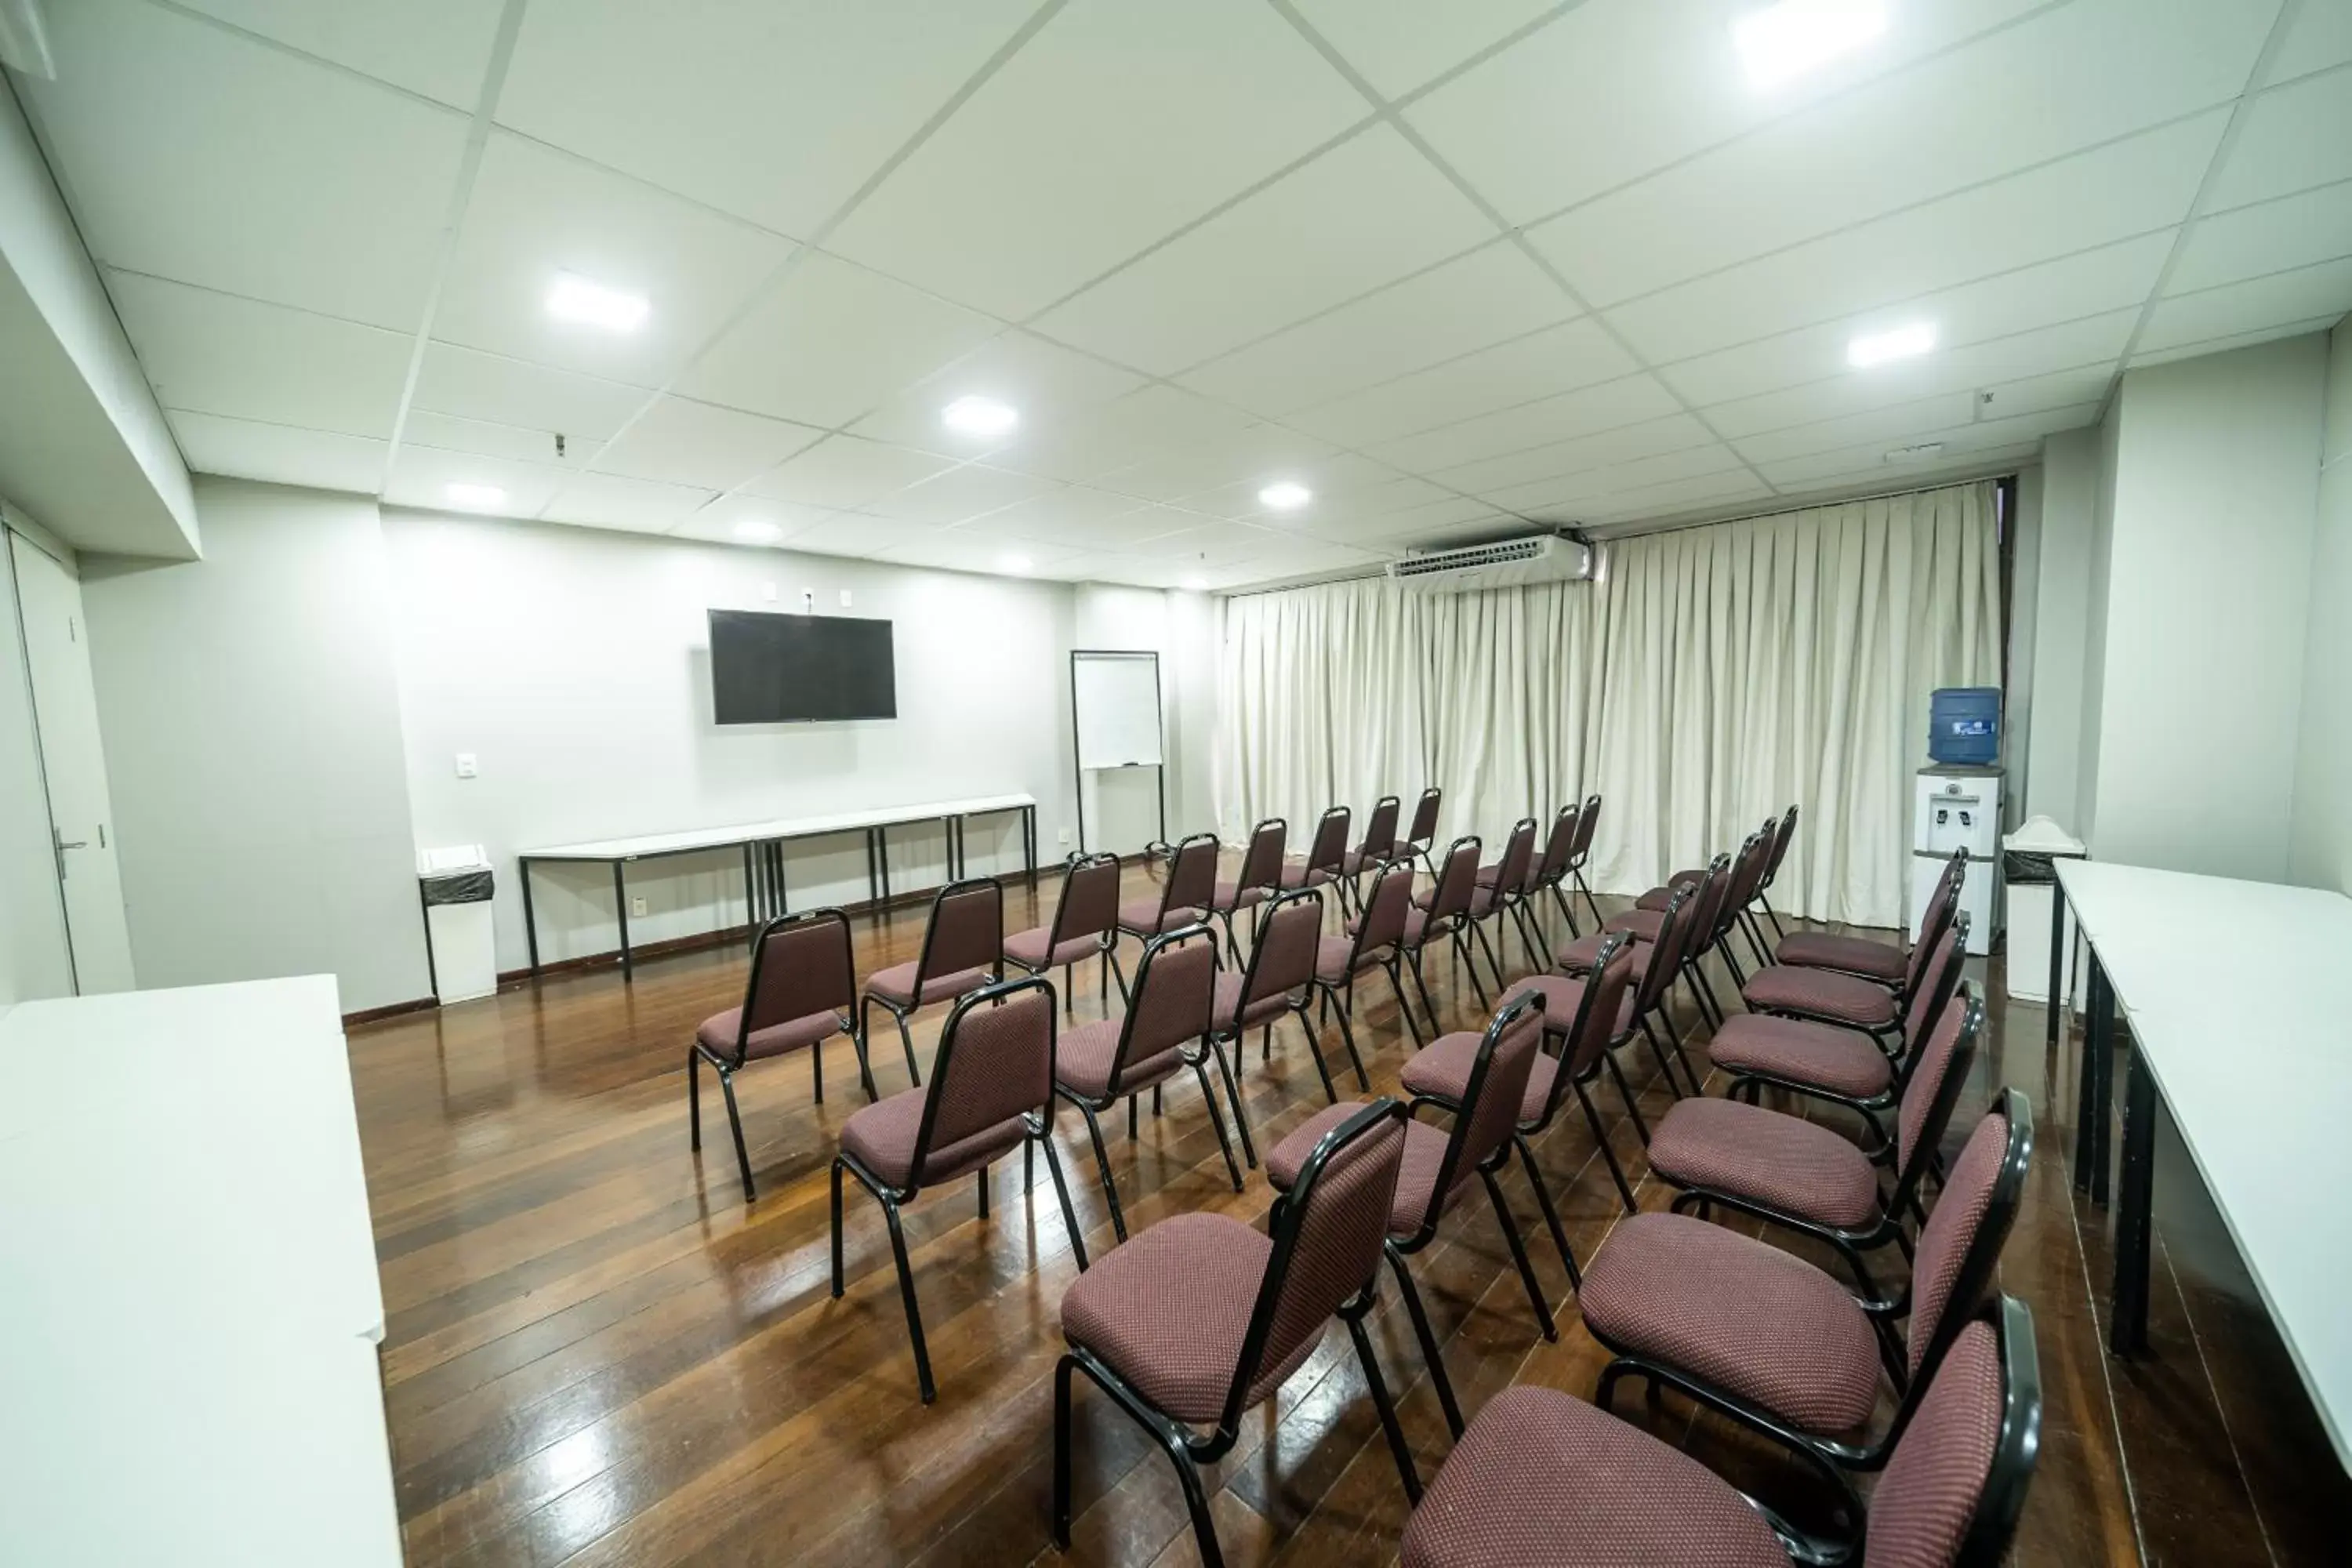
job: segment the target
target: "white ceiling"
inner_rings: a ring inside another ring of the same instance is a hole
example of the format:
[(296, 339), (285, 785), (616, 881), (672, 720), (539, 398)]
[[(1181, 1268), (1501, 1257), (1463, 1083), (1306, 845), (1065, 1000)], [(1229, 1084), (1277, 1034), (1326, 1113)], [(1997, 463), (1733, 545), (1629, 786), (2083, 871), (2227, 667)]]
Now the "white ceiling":
[[(1621, 527), (1989, 470), (2094, 417), (2122, 367), (2326, 326), (2352, 308), (2352, 0), (1890, 0), (1891, 29), (1859, 53), (1769, 91), (1746, 80), (1729, 29), (1758, 0), (706, 0), (689, 7), (593, 0), (79, 0), (48, 7), (59, 79), (17, 83), (192, 468), (446, 506), (450, 483), (499, 486), (516, 516), (724, 541), (758, 523), (787, 547), (970, 569), (1217, 588), (1366, 566), (1405, 550), (1538, 521)], [(559, 269), (646, 295), (649, 318), (625, 336), (556, 322), (542, 300)], [(1940, 331), (1936, 353), (1865, 373), (1845, 367), (1852, 335), (1925, 319)], [(966, 395), (1018, 406), (1012, 437), (958, 437), (939, 411)], [(1303, 510), (1269, 514), (1256, 492), (1278, 478), (1316, 491)]]

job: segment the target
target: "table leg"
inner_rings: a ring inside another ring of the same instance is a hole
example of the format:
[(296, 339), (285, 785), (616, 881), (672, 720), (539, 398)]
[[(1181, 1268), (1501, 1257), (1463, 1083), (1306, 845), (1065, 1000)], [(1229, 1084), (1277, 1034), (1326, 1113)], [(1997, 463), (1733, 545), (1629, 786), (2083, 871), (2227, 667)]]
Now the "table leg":
[(624, 876), (624, 862), (616, 860), (613, 864), (613, 877), (619, 939), (620, 954), (625, 981), (633, 980), (633, 963), (628, 933), (628, 911)]
[(2134, 1044), (2124, 1109), (2122, 1166), (2111, 1309), (2110, 1348), (2116, 1355), (2133, 1355), (2146, 1351), (2152, 1237), (2153, 1147), (2157, 1093), (2144, 1052)]
[(2050, 983), (2047, 997), (2047, 1043), (2049, 1051), (2054, 1054), (2063, 1037), (2066, 999), (2063, 986), (2064, 973), (2066, 901), (2063, 886), (2053, 879), (2052, 884)]
[(530, 861), (526, 858), (519, 860), (519, 879), (521, 888), (526, 930), (528, 956), (530, 973), (535, 979), (541, 972), (541, 963), (536, 933), (530, 883)]
[(754, 847), (748, 840), (742, 847), (742, 866), (746, 905), (747, 923), (755, 942), (758, 931), (762, 923), (761, 892), (755, 874)]
[(1035, 807), (1028, 806), (1023, 808), (1024, 862), (1028, 882), (1034, 887), (1037, 879), (1036, 830)]
[(887, 858), (887, 826), (877, 826), (875, 830), (877, 846), (877, 863), (879, 869), (880, 889), (880, 902), (887, 906), (890, 897), (889, 882)]
[(869, 889), (869, 906), (878, 908), (880, 898), (875, 836), (875, 831), (871, 826), (864, 830), (868, 865)]
[(958, 838), (958, 818), (951, 816), (942, 818), (947, 863), (948, 879), (951, 883), (961, 879), (960, 862), (961, 858)]
[(2113, 1163), (2111, 1140), (2114, 1113), (2114, 1058), (2115, 1003), (2113, 987), (2095, 948), (2091, 953), (2092, 1011), (2088, 1027), (2088, 1053), (2092, 1063), (2093, 1083), (2092, 1121), (2090, 1130), (2092, 1144), (2091, 1198), (2095, 1205), (2105, 1206), (2110, 1199), (2110, 1173)]
[(780, 918), (790, 913), (788, 881), (786, 874), (785, 846), (781, 839), (770, 843), (767, 847), (772, 873), (771, 893), (773, 916)]

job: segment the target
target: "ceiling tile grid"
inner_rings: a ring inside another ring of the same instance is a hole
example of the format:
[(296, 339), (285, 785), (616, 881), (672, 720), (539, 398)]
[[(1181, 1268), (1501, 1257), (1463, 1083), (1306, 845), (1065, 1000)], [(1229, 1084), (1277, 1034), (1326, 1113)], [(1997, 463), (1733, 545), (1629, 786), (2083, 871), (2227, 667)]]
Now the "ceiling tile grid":
[[(2252, 0), (1885, 0), (1883, 35), (1795, 79), (1760, 87), (1744, 76), (1732, 25), (1765, 0), (975, 0), (950, 7), (843, 6), (823, 0), (571, 1), (89, 0), (52, 10), (60, 78), (18, 89), (192, 466), (449, 509), (452, 484), (503, 490), (499, 514), (986, 571), (1213, 588), (1370, 566), (1402, 551), (1542, 522), (1622, 528), (1952, 473), (2095, 418), (2122, 366), (2325, 327), (2352, 305), (2352, 27), (2342, 6)], [(1855, 335), (1924, 322), (1933, 352), (1864, 371), (1845, 362)], [(632, 320), (619, 331), (550, 313), (559, 275)], [(1006, 405), (1010, 422), (943, 418), (970, 398)], [(1313, 492), (1293, 511), (1259, 499), (1278, 479)]]

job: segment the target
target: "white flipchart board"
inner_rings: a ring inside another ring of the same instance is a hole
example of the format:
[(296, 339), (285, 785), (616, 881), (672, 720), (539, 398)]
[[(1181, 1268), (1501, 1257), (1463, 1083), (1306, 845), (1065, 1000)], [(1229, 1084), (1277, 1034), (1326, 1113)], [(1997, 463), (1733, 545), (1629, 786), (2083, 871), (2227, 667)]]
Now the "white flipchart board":
[[(1073, 714), (1080, 795), (1080, 844), (1085, 845), (1085, 776), (1087, 773), (1148, 767), (1159, 770), (1164, 763), (1158, 655), (1144, 651), (1075, 650), (1072, 654)], [(1161, 814), (1164, 836), (1164, 789), (1155, 780), (1155, 790), (1162, 795)]]

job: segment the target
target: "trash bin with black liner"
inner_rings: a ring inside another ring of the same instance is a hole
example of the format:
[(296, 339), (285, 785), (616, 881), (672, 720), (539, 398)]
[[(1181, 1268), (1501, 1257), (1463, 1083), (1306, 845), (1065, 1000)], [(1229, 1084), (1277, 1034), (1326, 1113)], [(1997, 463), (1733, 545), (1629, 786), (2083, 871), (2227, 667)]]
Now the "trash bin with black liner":
[[(2007, 892), (2008, 968), (2007, 989), (2012, 999), (2046, 1004), (2050, 984), (2051, 920), (2057, 892), (2054, 860), (2087, 858), (2087, 846), (2044, 816), (2035, 816), (2002, 839), (2002, 876)], [(2071, 1001), (2079, 1000), (2072, 951), (2064, 957), (2064, 984)]]
[(429, 974), (436, 997), (444, 1005), (495, 994), (498, 985), (493, 922), (494, 874), (481, 845), (467, 845), (419, 852), (420, 897), (426, 929)]

